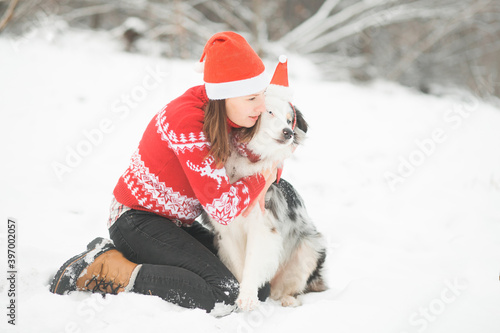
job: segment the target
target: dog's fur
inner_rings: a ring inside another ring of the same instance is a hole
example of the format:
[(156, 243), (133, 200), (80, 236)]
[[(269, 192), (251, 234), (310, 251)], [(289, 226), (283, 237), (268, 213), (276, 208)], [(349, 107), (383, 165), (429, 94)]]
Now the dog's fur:
[[(326, 255), (324, 240), (313, 224), (306, 211), (303, 200), (289, 183), (282, 179), (273, 184), (265, 195), (266, 209), (264, 215), (257, 204), (247, 217), (240, 215), (227, 226), (219, 224), (204, 213), (203, 222), (216, 233), (215, 242), (220, 258), (240, 282), (240, 291), (237, 301), (238, 306), (244, 310), (253, 310), (258, 304), (258, 289), (270, 281), (271, 286), (271, 299), (280, 300), (283, 306), (296, 306), (301, 304), (296, 295), (311, 291), (324, 291), (326, 287), (323, 277), (323, 266)], [(234, 149), (225, 167), (231, 182), (262, 171), (272, 166), (274, 162), (283, 160), (291, 155), (295, 147), (304, 141), (307, 124), (299, 110), (294, 110), (289, 102), (288, 88), (272, 85), (266, 91), (266, 112), (262, 114), (259, 129), (247, 146), (252, 153), (261, 157), (258, 161), (252, 161)], [(292, 126), (296, 121), (296, 127), (292, 132)]]

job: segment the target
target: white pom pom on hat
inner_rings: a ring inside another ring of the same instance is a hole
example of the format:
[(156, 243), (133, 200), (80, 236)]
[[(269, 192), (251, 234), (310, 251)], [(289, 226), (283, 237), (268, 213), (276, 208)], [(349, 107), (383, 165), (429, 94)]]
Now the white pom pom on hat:
[(204, 68), (205, 62), (203, 61), (204, 62), (199, 61), (201, 62), (196, 62), (193, 66), (194, 70), (198, 73), (202, 73), (204, 72)]

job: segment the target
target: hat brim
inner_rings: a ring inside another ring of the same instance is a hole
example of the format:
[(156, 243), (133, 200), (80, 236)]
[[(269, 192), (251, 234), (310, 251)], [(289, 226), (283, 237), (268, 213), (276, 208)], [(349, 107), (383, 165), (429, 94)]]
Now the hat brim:
[(265, 71), (260, 74), (260, 75), (247, 79), (235, 81), (219, 83), (213, 83), (205, 82), (205, 86), (207, 95), (209, 99), (214, 100), (218, 100), (237, 97), (245, 96), (257, 93), (267, 88), (270, 82), (269, 77)]

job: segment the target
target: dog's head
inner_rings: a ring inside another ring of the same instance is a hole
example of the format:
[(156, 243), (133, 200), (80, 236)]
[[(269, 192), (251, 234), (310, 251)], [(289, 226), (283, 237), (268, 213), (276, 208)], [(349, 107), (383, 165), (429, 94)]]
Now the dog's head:
[(270, 85), (266, 91), (266, 111), (261, 116), (260, 126), (254, 138), (249, 142), (248, 147), (254, 153), (261, 156), (262, 159), (272, 158), (274, 160), (281, 160), (290, 156), (296, 146), (302, 143), (305, 138), (308, 126), (301, 112), (289, 102), (291, 98), (289, 88), (275, 85)]

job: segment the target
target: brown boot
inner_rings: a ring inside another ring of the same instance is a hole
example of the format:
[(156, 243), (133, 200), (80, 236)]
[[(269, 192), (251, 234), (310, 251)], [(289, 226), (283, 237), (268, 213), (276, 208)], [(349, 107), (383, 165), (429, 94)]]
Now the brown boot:
[(108, 293), (115, 294), (133, 287), (132, 275), (136, 275), (139, 269), (138, 265), (127, 260), (114, 246), (112, 241), (101, 238), (97, 238), (87, 245), (87, 251), (73, 257), (66, 262), (59, 270), (54, 277), (50, 286), (50, 291), (62, 295), (77, 290), (88, 290), (93, 292)]
[(82, 273), (77, 280), (76, 285), (77, 290), (88, 290), (94, 292), (116, 294), (125, 290), (128, 285), (133, 272), (137, 265), (137, 264), (131, 262), (124, 257), (121, 252), (115, 249), (112, 249), (98, 256)]

